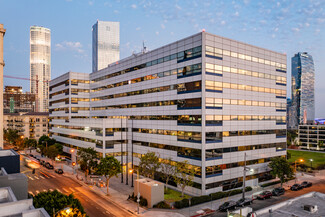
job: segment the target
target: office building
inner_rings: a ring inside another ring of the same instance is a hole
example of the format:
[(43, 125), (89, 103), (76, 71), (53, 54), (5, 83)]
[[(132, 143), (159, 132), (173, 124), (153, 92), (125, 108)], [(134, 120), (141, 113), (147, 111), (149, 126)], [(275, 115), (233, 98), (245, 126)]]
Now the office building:
[(3, 99), (4, 113), (11, 113), (30, 112), (34, 112), (35, 110), (35, 94), (32, 94), (28, 92), (23, 93), (22, 87), (18, 86), (5, 86), (4, 94), (3, 95)]
[(30, 88), (30, 92), (36, 95), (36, 112), (48, 112), (49, 94), (49, 82), (51, 79), (51, 34), (50, 29), (42, 27), (36, 26), (31, 26), (30, 29)]
[(52, 80), (50, 86), (51, 103), (50, 108), (50, 135), (64, 145), (64, 151), (72, 154), (73, 161), (77, 147), (93, 147), (101, 156), (112, 155), (122, 162), (124, 171), (138, 166), (140, 157), (150, 151), (154, 152), (161, 158), (170, 158), (174, 161), (188, 161), (195, 170), (194, 186), (186, 188), (186, 192), (196, 195), (202, 195), (241, 187), (243, 183), (243, 169), (245, 156), (249, 170), (246, 177), (246, 185), (256, 185), (266, 180), (269, 172), (268, 163), (272, 158), (286, 155), (286, 55), (218, 36), (206, 32), (202, 32), (146, 53), (136, 54), (91, 74), (70, 72)]
[(29, 112), (27, 113), (5, 113), (4, 115), (4, 119), (3, 123), (4, 129), (13, 129), (18, 130), (19, 134), (25, 138), (34, 139), (38, 140), (42, 135), (48, 135), (48, 123), (49, 113), (45, 112)]
[[(0, 24), (0, 101), (3, 101), (3, 68), (5, 64), (4, 62), (3, 55), (3, 40), (6, 30), (5, 28), (4, 30), (3, 24)], [(0, 124), (0, 149), (4, 148), (3, 147), (3, 125)], [(3, 121), (3, 105), (4, 104), (0, 103), (0, 123), (4, 122)]]
[(119, 48), (120, 44), (119, 27), (119, 22), (101, 21), (97, 20), (97, 22), (93, 25), (92, 30), (92, 72), (95, 72), (107, 67), (108, 65), (117, 61), (120, 59), (120, 53)]
[(292, 99), (291, 108), (292, 113), (290, 116), (289, 124), (288, 128), (292, 128), (297, 129), (299, 124), (312, 124), (315, 118), (315, 91), (314, 87), (315, 79), (315, 75), (314, 64), (312, 56), (306, 52), (298, 52), (292, 59)]

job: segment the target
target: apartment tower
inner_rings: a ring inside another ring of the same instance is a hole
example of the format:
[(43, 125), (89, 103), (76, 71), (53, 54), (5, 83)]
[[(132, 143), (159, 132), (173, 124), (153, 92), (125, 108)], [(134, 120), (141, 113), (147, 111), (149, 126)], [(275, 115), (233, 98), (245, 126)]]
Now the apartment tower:
[(50, 29), (42, 27), (36, 26), (31, 26), (30, 29), (30, 89), (31, 93), (35, 94), (37, 99), (36, 106), (36, 111), (41, 112), (48, 112), (49, 98), (49, 82), (51, 79), (51, 34)]

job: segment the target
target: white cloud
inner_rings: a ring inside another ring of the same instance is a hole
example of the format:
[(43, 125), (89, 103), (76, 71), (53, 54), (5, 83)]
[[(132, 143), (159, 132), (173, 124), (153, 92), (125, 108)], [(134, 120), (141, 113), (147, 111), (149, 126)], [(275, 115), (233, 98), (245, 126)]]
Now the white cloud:
[(137, 27), (136, 30), (137, 31), (141, 30), (141, 27)]
[(159, 33), (157, 30), (155, 33), (158, 37)]
[(171, 35), (174, 35), (174, 32), (170, 32)]
[(118, 14), (120, 12), (117, 10), (112, 11), (116, 14)]
[(226, 21), (222, 20), (220, 23), (221, 25), (225, 25), (226, 23)]
[(136, 4), (132, 4), (131, 6), (134, 10), (135, 8), (136, 10), (137, 6)]
[(178, 5), (176, 3), (175, 7), (176, 9), (181, 10), (183, 9)]
[(164, 24), (161, 24), (161, 28), (164, 29), (166, 28)]
[(79, 53), (84, 53), (84, 50), (81, 48), (83, 47), (81, 43), (79, 42), (74, 42), (64, 41), (60, 43), (57, 43), (55, 46), (56, 51), (57, 50), (66, 50), (77, 51)]
[(94, 3), (94, 0), (93, 1), (89, 1), (88, 3), (91, 7)]
[(297, 32), (301, 31), (300, 30), (299, 28), (292, 28), (292, 31)]
[(239, 12), (237, 10), (234, 15), (235, 16), (239, 17), (237, 16), (239, 16)]

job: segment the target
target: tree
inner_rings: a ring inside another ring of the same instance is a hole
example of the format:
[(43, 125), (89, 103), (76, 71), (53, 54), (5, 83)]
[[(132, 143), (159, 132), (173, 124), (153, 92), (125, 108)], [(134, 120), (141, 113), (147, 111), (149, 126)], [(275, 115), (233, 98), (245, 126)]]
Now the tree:
[(34, 139), (25, 138), (24, 141), (25, 147), (32, 149), (30, 148), (36, 148), (37, 146), (37, 141)]
[(105, 158), (101, 158), (100, 162), (97, 167), (97, 171), (100, 175), (104, 175), (106, 179), (107, 192), (107, 196), (109, 193), (109, 181), (112, 177), (116, 176), (116, 177), (122, 172), (122, 168), (120, 163), (117, 159), (112, 156), (106, 156)]
[(4, 137), (9, 144), (12, 144), (20, 137), (18, 133), (18, 130), (13, 129), (9, 128), (6, 130), (4, 130)]
[(40, 137), (38, 141), (38, 143), (39, 145), (50, 146), (55, 144), (56, 142), (56, 140), (51, 138), (46, 135), (44, 135)]
[(57, 147), (53, 145), (47, 148), (45, 148), (45, 155), (52, 160), (52, 165), (53, 163), (53, 159), (54, 161), (56, 156), (57, 157), (60, 153)]
[(156, 171), (160, 168), (159, 156), (156, 156), (154, 152), (149, 152), (142, 156), (141, 155), (139, 166), (139, 172), (143, 175), (149, 178), (154, 179), (154, 175)]
[(89, 172), (97, 166), (97, 161), (95, 160), (97, 157), (97, 153), (94, 149), (89, 147), (90, 148), (80, 148), (77, 153), (78, 158), (78, 162), (80, 166), (81, 170), (85, 172), (86, 179), (87, 179)]
[(188, 165), (188, 161), (184, 161), (180, 162), (176, 162), (176, 170), (175, 181), (182, 191), (182, 197), (184, 197), (184, 191), (186, 186), (192, 186), (194, 178), (194, 174), (195, 172), (194, 167), (192, 167), (189, 163)]
[(317, 148), (317, 150), (321, 150), (319, 149), (322, 148), (324, 145), (324, 141), (320, 141), (322, 140), (318, 141)]
[(289, 163), (285, 158), (281, 157), (275, 157), (277, 158), (272, 158), (271, 161), (268, 166), (271, 168), (271, 172), (270, 172), (273, 176), (277, 176), (280, 179), (281, 183), (281, 188), (285, 180), (285, 179), (290, 177), (293, 175), (293, 171)]
[(75, 209), (75, 208), (79, 210), (82, 214), (85, 214), (84, 208), (82, 206), (79, 200), (75, 198), (74, 197), (72, 193), (68, 196), (59, 192), (55, 190), (53, 191), (42, 192), (36, 195), (33, 199), (33, 204), (35, 208), (42, 208), (42, 207), (47, 211), (50, 216), (54, 216), (55, 213), (67, 207), (69, 207)]
[(170, 179), (175, 176), (176, 172), (176, 167), (175, 163), (170, 159), (172, 158), (167, 158), (169, 159), (164, 160), (162, 164), (161, 165), (161, 170), (162, 174), (166, 181), (166, 184), (165, 187), (167, 191), (167, 186)]
[(69, 213), (66, 213), (68, 212), (64, 209), (57, 213), (55, 217), (87, 217), (87, 215), (86, 214), (81, 212), (79, 209), (75, 208), (69, 208)]

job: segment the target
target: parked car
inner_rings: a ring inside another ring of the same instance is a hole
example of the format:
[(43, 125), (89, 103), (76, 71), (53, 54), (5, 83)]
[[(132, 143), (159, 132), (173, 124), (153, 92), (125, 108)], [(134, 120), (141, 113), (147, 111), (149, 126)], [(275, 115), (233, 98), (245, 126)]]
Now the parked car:
[(56, 169), (55, 172), (59, 174), (63, 174), (63, 170), (61, 169)]
[(253, 200), (250, 198), (242, 198), (236, 202), (236, 207), (243, 207), (247, 205), (249, 205), (253, 203)]
[(258, 195), (257, 198), (260, 199), (264, 200), (272, 197), (272, 192), (268, 191), (264, 191)]
[(44, 160), (40, 160), (40, 164), (43, 166), (45, 166), (46, 162)]
[(236, 209), (236, 202), (231, 200), (229, 201), (228, 201), (219, 206), (219, 211), (225, 211), (229, 210)]
[(54, 169), (53, 165), (51, 165), (51, 164), (47, 162), (46, 164), (45, 162), (45, 167), (49, 169)]
[(300, 184), (303, 188), (311, 187), (312, 185), (312, 183), (310, 182), (305, 181)]
[(297, 191), (302, 189), (303, 187), (302, 186), (298, 184), (293, 184), (295, 185), (292, 185), (290, 189), (293, 191)]
[(285, 189), (281, 187), (279, 187), (272, 190), (273, 197), (274, 196), (279, 196), (284, 194), (285, 193)]

